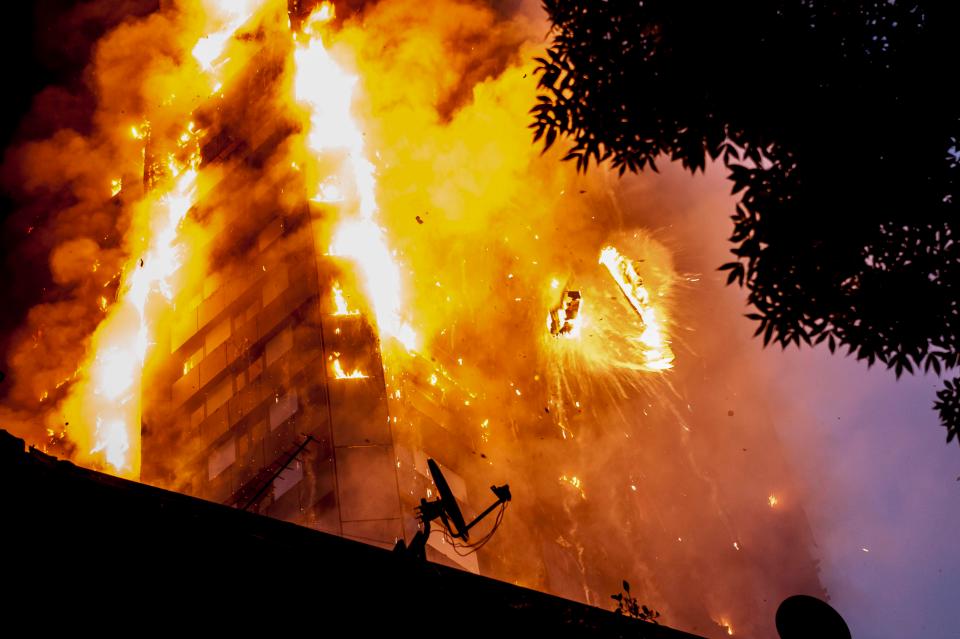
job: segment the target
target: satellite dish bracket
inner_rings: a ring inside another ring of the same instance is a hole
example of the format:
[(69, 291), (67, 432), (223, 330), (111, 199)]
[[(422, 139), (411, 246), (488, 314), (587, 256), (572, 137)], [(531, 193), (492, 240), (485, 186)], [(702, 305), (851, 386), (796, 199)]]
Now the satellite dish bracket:
[(419, 506), (414, 509), (421, 529), (416, 533), (408, 547), (402, 539), (397, 541), (394, 551), (403, 552), (421, 560), (425, 560), (425, 547), (431, 531), (431, 522), (439, 519), (452, 538), (469, 541), (469, 531), (498, 507), (513, 499), (508, 485), (490, 487), (497, 500), (471, 521), (466, 523), (458, 505), (437, 463), (432, 459), (428, 459), (428, 466), (439, 494), (437, 499), (430, 501), (422, 497)]

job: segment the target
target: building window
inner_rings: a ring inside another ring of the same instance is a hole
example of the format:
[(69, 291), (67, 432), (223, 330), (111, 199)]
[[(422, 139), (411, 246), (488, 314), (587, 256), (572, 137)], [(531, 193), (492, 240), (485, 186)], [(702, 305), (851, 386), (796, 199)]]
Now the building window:
[(269, 421), (270, 429), (274, 430), (281, 424), (291, 417), (298, 410), (298, 399), (296, 391), (294, 390), (289, 392), (284, 396), (275, 398), (275, 402), (270, 405), (269, 416)]
[(197, 332), (198, 327), (197, 323), (198, 315), (196, 307), (190, 307), (183, 309), (178, 309), (171, 328), (171, 353), (175, 352)]
[(276, 501), (278, 499), (301, 481), (304, 475), (302, 462), (296, 460), (287, 467), (273, 482), (273, 496)]
[(279, 296), (287, 287), (289, 283), (288, 273), (286, 266), (280, 266), (272, 270), (264, 285), (262, 294), (264, 307)]
[(224, 318), (208, 331), (205, 337), (204, 344), (205, 352), (209, 354), (228, 339), (231, 334), (231, 326), (229, 318)]
[(252, 382), (263, 372), (263, 359), (260, 357), (258, 357), (252, 361), (247, 370), (247, 381)]
[(233, 464), (236, 460), (236, 447), (234, 438), (232, 436), (227, 442), (213, 450), (208, 460), (208, 479), (212, 480)]
[(267, 429), (266, 420), (261, 420), (254, 424), (250, 431), (253, 441), (258, 442), (262, 442), (266, 435)]
[(233, 393), (232, 380), (231, 376), (227, 376), (213, 387), (207, 395), (206, 402), (206, 415), (211, 415), (219, 408), (229, 400)]
[(282, 235), (283, 231), (283, 224), (282, 220), (278, 218), (273, 220), (258, 236), (258, 247), (261, 252), (265, 250), (270, 244)]
[(237, 452), (240, 458), (245, 458), (251, 446), (250, 435), (249, 431), (239, 436), (237, 447), (238, 448)]
[(259, 300), (255, 300), (254, 302), (249, 305), (246, 309), (243, 314), (243, 320), (245, 323), (250, 321), (254, 319), (260, 311), (260, 307)]
[(234, 332), (238, 331), (249, 322), (254, 319), (259, 311), (259, 299), (245, 309), (241, 311), (234, 316), (233, 324)]
[(293, 347), (293, 334), (291, 328), (286, 328), (279, 333), (267, 342), (265, 350), (266, 360), (266, 365), (269, 366)]
[(205, 278), (203, 282), (203, 289), (202, 291), (203, 299), (206, 299), (213, 295), (220, 287), (223, 281), (222, 275), (219, 273), (214, 273)]
[(204, 404), (201, 404), (198, 408), (191, 412), (190, 422), (191, 424), (191, 428), (195, 429), (199, 427), (202, 422), (205, 418)]
[(183, 374), (185, 375), (195, 368), (203, 358), (204, 354), (203, 346), (201, 345), (192, 353), (185, 360), (183, 367)]
[(186, 307), (188, 311), (196, 311), (201, 304), (203, 299), (201, 294), (198, 293), (189, 299), (187, 303)]

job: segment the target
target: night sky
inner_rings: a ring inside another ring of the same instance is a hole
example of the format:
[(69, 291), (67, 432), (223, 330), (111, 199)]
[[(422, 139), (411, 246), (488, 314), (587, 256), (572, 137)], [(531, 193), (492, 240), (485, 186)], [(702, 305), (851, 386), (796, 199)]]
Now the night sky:
[(960, 555), (957, 551), (956, 531), (960, 528), (960, 453), (956, 444), (944, 445), (944, 432), (931, 405), (937, 384), (935, 377), (905, 377), (898, 382), (885, 370), (866, 371), (861, 363), (816, 350), (781, 354), (773, 351), (766, 356), (778, 359), (784, 374), (778, 382), (788, 388), (800, 388), (795, 399), (814, 419), (798, 424), (788, 417), (777, 421), (779, 434), (793, 451), (793, 465), (808, 491), (805, 506), (821, 552), (824, 582), (836, 606), (846, 617), (855, 637), (958, 637), (960, 613), (956, 606), (956, 593), (960, 585)]
[[(940, 382), (935, 376), (904, 376), (899, 380), (889, 371), (822, 348), (763, 348), (761, 340), (751, 338), (755, 327), (745, 317), (730, 340), (744, 346), (739, 354), (745, 370), (758, 370), (764, 386), (782, 402), (772, 419), (796, 478), (805, 492), (803, 503), (818, 547), (813, 552), (821, 560), (821, 577), (834, 606), (845, 616), (854, 638), (889, 639), (908, 637), (955, 639), (960, 634), (960, 612), (956, 605), (956, 592), (960, 585), (960, 556), (955, 537), (960, 527), (960, 448), (955, 440), (948, 446), (933, 403)], [(716, 166), (692, 179), (677, 166), (667, 166), (653, 179), (664, 182), (668, 190), (699, 201), (675, 221), (679, 236), (700, 238), (682, 250), (701, 252), (706, 260), (718, 264), (726, 259), (731, 222), (716, 212), (730, 196), (722, 167)], [(744, 291), (727, 286), (728, 308), (746, 308)], [(720, 273), (703, 275), (722, 279)]]

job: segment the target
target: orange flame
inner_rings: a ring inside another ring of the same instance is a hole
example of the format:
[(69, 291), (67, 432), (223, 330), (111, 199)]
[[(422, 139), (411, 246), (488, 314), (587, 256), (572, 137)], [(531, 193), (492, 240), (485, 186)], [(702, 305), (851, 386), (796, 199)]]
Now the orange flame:
[(297, 39), (297, 46), (294, 56), (295, 68), (294, 87), (296, 98), (308, 111), (306, 143), (311, 152), (318, 157), (336, 154), (344, 157), (344, 170), (315, 184), (312, 199), (319, 202), (341, 202), (346, 214), (334, 233), (329, 252), (333, 255), (349, 258), (357, 264), (362, 275), (366, 294), (371, 301), (381, 336), (396, 338), (408, 351), (416, 348), (417, 336), (403, 318), (400, 268), (387, 244), (384, 231), (377, 222), (376, 179), (374, 166), (366, 156), (363, 135), (352, 113), (352, 106), (357, 78), (344, 70), (331, 56), (322, 43), (322, 26), (333, 17), (332, 5), (323, 2), (306, 22)]
[(725, 631), (728, 636), (734, 636), (734, 630), (732, 625), (730, 621), (724, 617), (720, 617), (722, 618), (718, 621), (715, 622)]
[[(78, 446), (77, 461), (101, 467), (122, 476), (138, 478), (140, 466), (140, 418), (143, 369), (156, 327), (156, 311), (152, 309), (152, 300), (159, 299), (169, 303), (175, 295), (173, 276), (184, 262), (188, 248), (181, 234), (182, 226), (196, 199), (200, 164), (199, 132), (192, 120), (170, 141), (177, 151), (153, 160), (143, 170), (152, 177), (149, 182), (151, 192), (140, 202), (135, 204), (127, 244), (130, 256), (120, 275), (120, 285), (115, 303), (109, 305), (105, 296), (99, 298), (99, 307), (106, 314), (92, 336), (85, 360), (61, 405), (61, 412), (69, 439)], [(235, 2), (206, 3), (227, 17), (224, 28), (199, 39), (193, 52), (208, 73), (212, 71), (234, 31), (249, 20), (255, 10), (264, 4), (264, 0), (248, 0), (241, 5)], [(150, 122), (145, 121), (130, 127), (131, 139), (147, 143), (151, 138)], [(123, 187), (122, 178), (111, 181), (111, 195), (117, 195)]]
[(338, 357), (333, 359), (332, 368), (334, 375), (336, 379), (363, 379), (369, 377), (357, 368), (352, 373), (346, 374)]
[(342, 290), (340, 287), (339, 282), (334, 282), (332, 289), (334, 298), (335, 309), (334, 316), (358, 315), (359, 311), (349, 309)]

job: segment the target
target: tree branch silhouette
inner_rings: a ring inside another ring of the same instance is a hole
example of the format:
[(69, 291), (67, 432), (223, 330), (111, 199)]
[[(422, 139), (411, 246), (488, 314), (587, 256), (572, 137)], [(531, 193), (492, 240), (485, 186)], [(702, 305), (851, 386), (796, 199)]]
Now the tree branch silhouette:
[[(960, 336), (960, 247), (955, 229), (960, 205), (960, 104), (951, 95), (960, 52), (954, 41), (960, 25), (956, 3), (895, 1), (737, 0), (721, 3), (691, 3), (661, 0), (543, 0), (553, 27), (551, 45), (538, 62), (540, 96), (531, 111), (534, 140), (547, 149), (561, 139), (570, 145), (564, 158), (585, 172), (591, 164), (607, 163), (622, 173), (653, 169), (660, 158), (678, 161), (690, 172), (705, 169), (708, 159), (724, 163), (739, 201), (733, 216), (732, 261), (719, 267), (728, 273), (727, 282), (746, 287), (757, 337), (782, 346), (825, 343), (832, 353), (841, 348), (872, 365), (879, 362), (899, 376), (905, 372), (957, 373)], [(937, 394), (936, 405), (949, 442), (960, 435), (960, 376), (956, 375)]]

